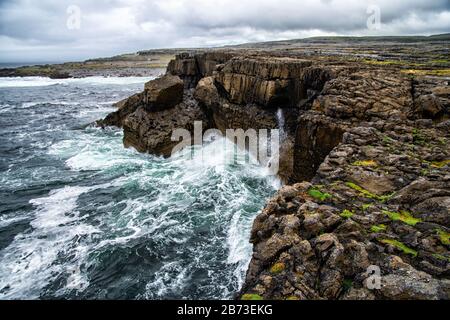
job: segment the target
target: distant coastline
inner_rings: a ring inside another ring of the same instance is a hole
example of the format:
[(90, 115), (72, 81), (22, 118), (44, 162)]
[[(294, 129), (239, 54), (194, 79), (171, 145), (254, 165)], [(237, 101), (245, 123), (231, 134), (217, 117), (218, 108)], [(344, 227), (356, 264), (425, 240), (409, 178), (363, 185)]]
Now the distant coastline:
[[(134, 53), (123, 54), (111, 57), (90, 59), (82, 62), (48, 63), (42, 62), (0, 63), (0, 77), (19, 77), (38, 76), (56, 79), (67, 78), (79, 78), (92, 76), (115, 77), (153, 76), (165, 72), (169, 62), (178, 54), (184, 52), (198, 52), (208, 50), (232, 50), (271, 51), (276, 50), (288, 52), (294, 50), (300, 49), (305, 53), (313, 55), (319, 53), (326, 56), (337, 56), (361, 59), (376, 59), (379, 63), (392, 64), (401, 64), (405, 61), (422, 61), (422, 57), (416, 55), (426, 42), (429, 51), (437, 48), (435, 61), (442, 68), (448, 69), (448, 50), (442, 50), (442, 44), (450, 41), (450, 33), (432, 36), (372, 37), (318, 37), (258, 43), (246, 43), (238, 45), (209, 48), (189, 48), (159, 49), (145, 50)], [(384, 54), (382, 50), (377, 51), (380, 47), (393, 49), (400, 43), (406, 44), (411, 50), (396, 55)], [(352, 46), (352, 51), (342, 51), (342, 46), (335, 46), (340, 43)]]
[(50, 61), (48, 62), (0, 62), (0, 69), (7, 68), (16, 68), (33, 66), (42, 65), (52, 65), (57, 64), (62, 62)]
[(125, 54), (108, 58), (104, 58), (92, 59), (81, 62), (50, 63), (36, 62), (38, 63), (26, 62), (21, 63), (17, 62), (7, 62), (0, 63), (0, 77), (24, 77), (35, 76), (48, 77), (53, 79), (76, 78), (81, 78), (93, 76), (116, 77), (145, 77), (154, 76), (162, 72), (164, 72), (170, 60), (172, 60), (177, 52), (173, 50), (155, 50), (130, 54)]

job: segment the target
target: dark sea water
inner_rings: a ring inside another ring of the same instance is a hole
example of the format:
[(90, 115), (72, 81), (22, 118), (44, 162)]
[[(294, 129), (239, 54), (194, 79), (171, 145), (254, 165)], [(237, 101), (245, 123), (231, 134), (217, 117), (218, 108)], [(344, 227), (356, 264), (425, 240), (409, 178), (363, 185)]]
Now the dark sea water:
[(26, 66), (44, 65), (49, 64), (57, 64), (62, 62), (0, 62), (0, 68), (16, 68)]
[(223, 154), (220, 141), (205, 146), (206, 163), (178, 156), (168, 159), (138, 153), (131, 149), (124, 149), (122, 143), (123, 131), (116, 129), (101, 130), (89, 124), (111, 112), (113, 103), (142, 90), (147, 78), (95, 78), (56, 80), (33, 78), (0, 78), (0, 299), (42, 299), (57, 298), (80, 299), (191, 299), (231, 298), (241, 285), (251, 256), (252, 248), (248, 241), (253, 219), (279, 185), (262, 167), (224, 164), (219, 160)]

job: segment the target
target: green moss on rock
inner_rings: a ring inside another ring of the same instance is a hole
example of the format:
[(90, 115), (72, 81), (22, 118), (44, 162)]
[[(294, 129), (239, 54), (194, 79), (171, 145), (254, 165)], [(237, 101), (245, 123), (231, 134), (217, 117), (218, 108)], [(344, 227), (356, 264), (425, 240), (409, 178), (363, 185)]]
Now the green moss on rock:
[(442, 230), (438, 229), (437, 232), (440, 239), (441, 243), (448, 246), (449, 244), (450, 246), (450, 234)]
[(332, 195), (328, 193), (325, 193), (321, 191), (316, 188), (312, 188), (308, 190), (309, 197), (310, 196), (317, 200), (321, 201), (325, 201), (328, 199), (332, 198)]
[(440, 254), (433, 254), (433, 257), (439, 260), (450, 262), (450, 257), (445, 256)]
[(376, 161), (372, 160), (363, 160), (361, 161), (357, 161), (352, 164), (354, 166), (371, 167), (378, 167), (378, 163)]
[(270, 272), (273, 274), (278, 274), (284, 271), (285, 269), (285, 264), (283, 263), (276, 263), (271, 267)]
[(397, 212), (393, 212), (385, 210), (382, 210), (383, 214), (387, 215), (391, 220), (396, 221), (400, 221), (411, 226), (415, 226), (418, 223), (422, 221), (418, 218), (414, 218), (409, 212), (405, 211)]
[(386, 225), (381, 224), (379, 225), (373, 225), (370, 230), (371, 232), (375, 233), (379, 233), (385, 231), (386, 231), (387, 228)]
[(355, 213), (349, 210), (345, 209), (340, 215), (342, 218), (349, 219), (354, 216)]
[(263, 297), (257, 294), (244, 294), (241, 298), (241, 300), (248, 301), (264, 300), (263, 299)]
[(381, 196), (374, 194), (367, 190), (361, 187), (356, 184), (351, 182), (347, 182), (346, 185), (348, 187), (354, 190), (359, 192), (361, 196), (365, 197), (366, 198), (373, 199), (379, 201), (383, 203), (387, 201), (392, 198), (393, 194), (387, 195), (383, 195)]
[(431, 165), (433, 168), (437, 168), (440, 169), (450, 164), (450, 160), (443, 160), (445, 161), (436, 162), (436, 161), (431, 163)]
[(343, 282), (342, 286), (344, 290), (345, 291), (346, 291), (350, 290), (353, 286), (353, 280), (349, 279), (345, 279)]
[(406, 246), (406, 245), (399, 241), (390, 239), (385, 239), (381, 240), (381, 243), (387, 244), (392, 246), (403, 252), (403, 253), (412, 255), (413, 257), (417, 257), (418, 253), (417, 251)]

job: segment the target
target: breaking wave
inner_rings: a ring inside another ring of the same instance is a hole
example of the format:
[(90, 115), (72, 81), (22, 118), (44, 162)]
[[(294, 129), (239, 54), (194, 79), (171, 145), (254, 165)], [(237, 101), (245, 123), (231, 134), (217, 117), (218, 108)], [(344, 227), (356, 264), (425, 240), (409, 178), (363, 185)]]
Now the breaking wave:
[(64, 298), (69, 299), (194, 299), (232, 298), (242, 285), (252, 250), (249, 237), (253, 220), (267, 199), (280, 185), (264, 168), (255, 165), (239, 165), (223, 163), (225, 140), (217, 140), (203, 147), (204, 162), (199, 152), (191, 159), (182, 156), (185, 150), (169, 159), (139, 153), (132, 149), (123, 149), (121, 130), (111, 129), (103, 130), (87, 125), (111, 111), (111, 97), (118, 100), (140, 90), (147, 79), (136, 80), (123, 78), (123, 83), (113, 87), (87, 79), (47, 87), (41, 86), (24, 90), (17, 87), (2, 88), (2, 104), (6, 108), (0, 119), (0, 172), (0, 299)]

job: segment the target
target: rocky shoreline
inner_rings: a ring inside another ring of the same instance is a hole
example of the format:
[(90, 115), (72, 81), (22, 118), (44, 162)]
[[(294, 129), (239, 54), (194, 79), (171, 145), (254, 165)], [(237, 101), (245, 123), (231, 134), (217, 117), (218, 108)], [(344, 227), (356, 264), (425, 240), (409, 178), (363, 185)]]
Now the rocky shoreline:
[(175, 50), (149, 50), (151, 51), (139, 52), (132, 54), (125, 54), (108, 58), (93, 59), (80, 62), (70, 62), (59, 64), (31, 65), (14, 68), (4, 68), (0, 69), (0, 77), (29, 77), (33, 76), (48, 77), (53, 79), (80, 78), (96, 76), (105, 77), (141, 77), (158, 76), (164, 73), (168, 63), (175, 55), (179, 51)]
[[(97, 123), (102, 126), (118, 126), (124, 129), (124, 144), (140, 151), (169, 156), (174, 144), (171, 140), (172, 130), (183, 127), (193, 133), (194, 121), (204, 121), (204, 129), (271, 129), (280, 127), (277, 114), (281, 111), (285, 119), (279, 175), (286, 184), (267, 204), (254, 223), (251, 238), (254, 250), (244, 286), (237, 296), (242, 299), (450, 299), (450, 93), (449, 78), (435, 72), (437, 68), (430, 64), (424, 69), (413, 69), (412, 63), (393, 64), (357, 59), (353, 56), (311, 54), (309, 50), (272, 50), (224, 49), (179, 54), (170, 62), (165, 76), (147, 84), (144, 91), (117, 104), (118, 110)], [(380, 286), (372, 287), (367, 283), (374, 278), (368, 272), (374, 268), (379, 271)]]

